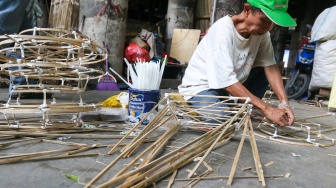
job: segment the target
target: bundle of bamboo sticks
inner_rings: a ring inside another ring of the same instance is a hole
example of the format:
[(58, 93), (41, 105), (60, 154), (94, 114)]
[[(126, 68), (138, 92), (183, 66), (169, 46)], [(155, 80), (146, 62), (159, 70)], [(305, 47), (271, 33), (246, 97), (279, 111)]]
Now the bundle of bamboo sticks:
[(49, 28), (53, 28), (71, 30), (76, 30), (78, 29), (79, 15), (79, 6), (80, 0), (51, 0), (51, 4), (48, 25)]
[(196, 16), (195, 14), (196, 22), (196, 28), (198, 28), (203, 32), (205, 32), (210, 26), (210, 19), (212, 15), (211, 14), (211, 10), (214, 2), (215, 3), (217, 2), (214, 0), (197, 0), (196, 11)]
[[(171, 100), (171, 95), (181, 95), (179, 94), (166, 94), (168, 95), (157, 104), (159, 105), (168, 99), (167, 104), (141, 132), (124, 147), (121, 149), (121, 153), (94, 178), (88, 183), (86, 187), (90, 187), (96, 183), (114, 166), (123, 158), (134, 156), (133, 160), (116, 174), (108, 181), (100, 184), (98, 187), (109, 187), (113, 186), (124, 187), (145, 187), (154, 183), (160, 180), (164, 177), (192, 162), (197, 157), (201, 157), (201, 159), (190, 173), (188, 179), (192, 177), (209, 153), (214, 149), (228, 142), (243, 125), (245, 125), (249, 117), (248, 109), (249, 109), (248, 99), (244, 98), (239, 98), (246, 101), (243, 103), (229, 103), (230, 97), (223, 97), (223, 102), (219, 102), (231, 107), (225, 111), (226, 117), (222, 118), (223, 112), (222, 104), (214, 103), (196, 107), (181, 105), (183, 101)], [(181, 129), (195, 129), (200, 130), (201, 125), (208, 128), (204, 134), (196, 138), (173, 151), (159, 157), (159, 154), (162, 153), (163, 148), (174, 135)], [(144, 140), (158, 130), (163, 128), (166, 130), (163, 135), (158, 138), (154, 143), (143, 149)], [(121, 139), (110, 151), (109, 154), (114, 153), (116, 148), (125, 140)], [(197, 114), (213, 121), (203, 122), (202, 118), (196, 117), (191, 117)], [(134, 170), (130, 170), (136, 163), (140, 163)], [(132, 128), (135, 129), (142, 124), (140, 122)], [(185, 121), (181, 121), (180, 117), (186, 117)], [(143, 150), (139, 153), (140, 145)], [(205, 113), (209, 109), (211, 113)], [(212, 97), (210, 96), (202, 96), (205, 97)]]

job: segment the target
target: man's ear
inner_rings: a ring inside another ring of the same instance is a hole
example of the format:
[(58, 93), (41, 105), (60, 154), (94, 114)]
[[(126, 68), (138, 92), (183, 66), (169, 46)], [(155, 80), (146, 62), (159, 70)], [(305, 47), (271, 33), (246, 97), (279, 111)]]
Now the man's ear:
[(244, 5), (244, 11), (243, 9), (244, 15), (246, 18), (251, 12), (251, 5), (247, 3)]

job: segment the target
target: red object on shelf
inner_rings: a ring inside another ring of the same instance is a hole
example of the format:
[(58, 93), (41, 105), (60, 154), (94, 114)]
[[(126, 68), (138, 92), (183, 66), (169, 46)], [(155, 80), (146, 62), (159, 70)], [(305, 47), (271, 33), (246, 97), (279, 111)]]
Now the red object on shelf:
[(150, 61), (150, 57), (149, 52), (145, 49), (139, 46), (139, 45), (135, 43), (131, 43), (126, 47), (125, 52), (125, 58), (130, 62), (136, 62), (138, 58), (140, 61), (144, 61), (148, 62)]

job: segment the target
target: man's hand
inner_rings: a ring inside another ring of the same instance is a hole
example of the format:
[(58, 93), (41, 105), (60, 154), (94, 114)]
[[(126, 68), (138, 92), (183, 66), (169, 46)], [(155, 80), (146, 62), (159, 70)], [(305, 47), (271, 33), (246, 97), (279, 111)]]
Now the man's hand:
[(286, 109), (283, 109), (271, 107), (270, 106), (261, 112), (266, 116), (266, 118), (272, 122), (282, 127), (283, 126), (288, 126), (293, 124), (294, 120), (294, 116), (290, 108), (286, 107)]
[(289, 125), (292, 125), (294, 123), (295, 119), (294, 114), (288, 103), (284, 101), (282, 101), (278, 106), (279, 109), (284, 109), (286, 113), (289, 118)]

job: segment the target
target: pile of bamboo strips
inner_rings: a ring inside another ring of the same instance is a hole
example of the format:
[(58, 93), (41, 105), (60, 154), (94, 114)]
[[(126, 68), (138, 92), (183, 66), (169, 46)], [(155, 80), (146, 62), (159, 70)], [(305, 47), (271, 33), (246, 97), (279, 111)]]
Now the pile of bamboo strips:
[[(0, 164), (4, 164), (24, 162), (42, 161), (49, 160), (55, 160), (71, 158), (88, 157), (97, 156), (102, 154), (94, 150), (98, 148), (109, 148), (114, 147), (113, 140), (125, 137), (119, 133), (124, 132), (130, 128), (126, 126), (118, 126), (111, 128), (105, 128), (85, 129), (78, 127), (73, 127), (72, 125), (50, 126), (45, 129), (40, 129), (39, 127), (30, 125), (32, 126), (21, 127), (16, 129), (9, 128), (8, 126), (0, 126), (0, 150), (13, 148), (28, 144), (37, 143), (44, 143), (65, 146), (61, 149), (40, 151), (38, 152), (17, 154), (13, 155), (0, 155)], [(99, 143), (90, 145), (82, 143), (78, 143), (71, 141), (74, 139), (107, 139), (111, 140), (111, 144), (100, 145)], [(133, 138), (135, 136), (128, 136), (127, 139)], [(53, 147), (51, 145), (47, 148)], [(108, 134), (102, 134), (104, 133), (110, 133)]]
[(51, 0), (51, 4), (48, 25), (49, 28), (53, 28), (71, 30), (76, 30), (78, 29), (79, 15), (80, 4), (80, 0)]
[[(157, 104), (160, 105), (163, 101), (167, 100), (167, 104), (141, 132), (121, 149), (121, 153), (95, 177), (88, 183), (86, 187), (90, 187), (97, 183), (105, 174), (123, 158), (134, 156), (132, 161), (106, 182), (101, 183), (98, 187), (146, 187), (158, 181), (181, 168), (190, 163), (197, 157), (201, 157), (201, 159), (187, 177), (192, 181), (191, 185), (198, 182), (192, 179), (194, 174), (205, 159), (212, 150), (228, 142), (242, 126), (249, 126), (249, 100), (245, 98), (238, 98), (232, 102), (227, 102), (233, 98), (228, 97), (224, 97), (222, 102), (215, 103), (198, 106), (198, 105), (189, 106), (182, 100), (174, 100), (182, 96), (179, 94), (166, 94), (168, 95)], [(205, 133), (180, 147), (177, 149), (159, 157), (164, 147), (168, 142), (177, 133), (179, 129), (198, 130), (205, 130)], [(144, 141), (157, 130), (163, 128), (166, 130), (156, 141), (144, 149)], [(114, 153), (116, 149), (125, 139), (123, 138), (110, 150), (109, 154)], [(259, 177), (261, 181), (263, 174), (260, 168), (260, 160), (258, 158)], [(256, 144), (254, 139), (253, 146), (254, 148), (253, 153), (257, 158)], [(202, 176), (210, 174), (212, 170), (208, 169)], [(142, 123), (140, 122), (132, 128), (136, 129)], [(225, 110), (221, 105), (231, 106)], [(207, 120), (211, 119), (213, 121), (204, 122), (204, 118)], [(237, 99), (245, 101), (240, 104)], [(225, 112), (225, 116), (223, 119), (223, 108)], [(232, 181), (234, 174), (230, 175)], [(180, 118), (185, 118), (185, 122)], [(254, 132), (250, 132), (250, 137), (253, 133)], [(143, 150), (139, 151), (140, 146)], [(130, 169), (134, 166), (135, 170)], [(194, 103), (203, 103), (199, 101)], [(204, 97), (212, 97), (210, 96), (201, 96)], [(138, 162), (140, 165), (135, 166)], [(184, 124), (188, 121), (188, 125)], [(202, 128), (205, 125), (206, 129)]]
[[(0, 156), (0, 164), (48, 160), (64, 159), (68, 158), (97, 156), (103, 153), (95, 152), (88, 152), (98, 148), (110, 148), (106, 154), (115, 154), (113, 161), (109, 164), (86, 185), (86, 187), (146, 187), (156, 183), (171, 174), (173, 174), (168, 184), (168, 188), (176, 181), (189, 181), (184, 187), (194, 185), (202, 179), (219, 179), (228, 178), (227, 185), (231, 185), (235, 178), (258, 178), (261, 183), (262, 187), (266, 187), (265, 177), (283, 177), (283, 175), (277, 176), (265, 176), (263, 171), (255, 136), (260, 134), (255, 132), (250, 117), (251, 107), (247, 98), (222, 97), (220, 102), (212, 103), (205, 103), (201, 101), (194, 101), (192, 105), (183, 100), (183, 95), (171, 93), (167, 95), (145, 116), (149, 116), (160, 105), (164, 105), (163, 109), (145, 126), (141, 125), (145, 117), (136, 125), (131, 127), (118, 126), (114, 128), (85, 129), (68, 124), (47, 126), (44, 130), (32, 125), (21, 126), (16, 130), (7, 126), (0, 126), (0, 139), (16, 139), (0, 143), (0, 148), (5, 148), (23, 144), (38, 142), (65, 145), (67, 148), (14, 155)], [(213, 169), (205, 160), (213, 150), (225, 144), (241, 130), (244, 129), (234, 158), (229, 176), (212, 176)], [(327, 129), (321, 130), (321, 125), (307, 120), (318, 117), (330, 116), (330, 114), (324, 114), (300, 119), (296, 121), (296, 125), (282, 129), (274, 133), (265, 128), (266, 123), (256, 129), (263, 131), (270, 136), (276, 139), (275, 133), (281, 138), (285, 136), (293, 136), (297, 141), (306, 142), (296, 137), (298, 132), (307, 132), (317, 137), (310, 137), (311, 141), (314, 139), (330, 141), (334, 144), (333, 139), (322, 134), (328, 131), (334, 131), (335, 129)], [(244, 142), (247, 137), (250, 141), (257, 176), (237, 177), (235, 173)], [(171, 151), (164, 150), (181, 130), (203, 132), (197, 137)], [(116, 144), (95, 145), (54, 140), (59, 137), (108, 139), (119, 139)], [(198, 162), (184, 179), (175, 179), (176, 173), (185, 166), (193, 162), (198, 157)], [(132, 160), (122, 167), (106, 181), (100, 181), (112, 168), (123, 163), (123, 159), (132, 157)], [(124, 136), (113, 134), (98, 134), (101, 133), (120, 132), (128, 130)], [(207, 170), (202, 172), (199, 168), (203, 164)], [(201, 97), (210, 98), (213, 96), (197, 96)], [(133, 132), (137, 132), (136, 136), (131, 136)], [(268, 124), (267, 127), (277, 128)], [(120, 147), (120, 154), (116, 151)]]
[(214, 0), (197, 0), (196, 11), (196, 16), (195, 14), (196, 22), (196, 28), (199, 28), (203, 34), (210, 26), (211, 25), (210, 23), (211, 11), (214, 1), (217, 2)]

